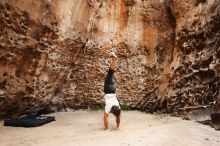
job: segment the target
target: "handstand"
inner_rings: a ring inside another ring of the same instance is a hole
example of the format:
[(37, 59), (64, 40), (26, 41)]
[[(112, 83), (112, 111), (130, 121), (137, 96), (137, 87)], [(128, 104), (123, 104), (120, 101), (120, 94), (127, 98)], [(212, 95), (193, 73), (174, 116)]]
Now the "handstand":
[(104, 87), (105, 97), (104, 95), (105, 103), (104, 121), (104, 126), (106, 131), (108, 128), (108, 115), (109, 113), (113, 113), (116, 117), (116, 120), (117, 128), (119, 128), (120, 122), (120, 114), (121, 112), (118, 100), (117, 99), (115, 92), (116, 92), (115, 83), (115, 79), (114, 74), (115, 68), (117, 61), (117, 57), (113, 52), (112, 55), (113, 57), (111, 59), (110, 67), (107, 74), (106, 79), (105, 77)]

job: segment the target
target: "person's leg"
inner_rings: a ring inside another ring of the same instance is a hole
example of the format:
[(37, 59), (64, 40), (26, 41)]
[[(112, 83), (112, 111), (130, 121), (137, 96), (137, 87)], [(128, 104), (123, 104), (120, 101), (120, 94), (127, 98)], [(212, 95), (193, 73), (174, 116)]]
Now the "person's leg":
[(111, 57), (110, 68), (110, 69), (115, 70), (115, 68), (117, 63), (117, 59), (118, 58), (114, 57), (112, 59)]
[(108, 115), (105, 111), (104, 114), (104, 120), (103, 118), (104, 122), (104, 129), (107, 130), (108, 128)]
[(114, 93), (115, 93), (116, 87), (115, 89), (114, 76), (114, 71), (116, 66), (117, 60), (117, 58), (113, 56), (114, 57), (111, 57), (109, 69), (107, 74), (105, 78), (104, 86), (104, 90), (105, 94)]

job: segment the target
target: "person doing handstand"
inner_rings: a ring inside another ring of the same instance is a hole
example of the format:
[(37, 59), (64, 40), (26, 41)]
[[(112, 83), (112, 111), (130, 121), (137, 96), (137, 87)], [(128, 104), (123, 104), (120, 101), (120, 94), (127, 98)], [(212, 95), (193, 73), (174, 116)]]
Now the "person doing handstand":
[(108, 114), (111, 113), (115, 115), (116, 119), (117, 129), (119, 128), (120, 122), (120, 117), (121, 111), (119, 103), (116, 96), (115, 78), (114, 73), (117, 61), (117, 57), (114, 52), (112, 55), (109, 69), (107, 74), (105, 78), (104, 85), (104, 89), (105, 97), (104, 95), (105, 104), (104, 121), (104, 129), (107, 130), (108, 128)]

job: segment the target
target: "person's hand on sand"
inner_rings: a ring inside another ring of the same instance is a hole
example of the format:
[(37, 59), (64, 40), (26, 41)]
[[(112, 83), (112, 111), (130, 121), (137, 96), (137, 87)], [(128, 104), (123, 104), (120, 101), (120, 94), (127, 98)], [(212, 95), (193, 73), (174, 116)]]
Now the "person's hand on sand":
[(115, 131), (120, 130), (122, 129), (115, 127), (117, 128), (112, 128), (108, 130), (110, 131)]

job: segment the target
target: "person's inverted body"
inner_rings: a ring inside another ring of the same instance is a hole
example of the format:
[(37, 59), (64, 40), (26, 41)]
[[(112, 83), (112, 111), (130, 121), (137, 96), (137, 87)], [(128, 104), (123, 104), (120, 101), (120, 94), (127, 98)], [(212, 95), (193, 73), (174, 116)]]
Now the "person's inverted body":
[(112, 52), (112, 56), (109, 69), (105, 79), (104, 86), (104, 90), (105, 94), (104, 98), (105, 102), (104, 122), (104, 126), (105, 130), (108, 129), (108, 114), (111, 113), (115, 115), (116, 119), (117, 128), (119, 128), (120, 124), (120, 115), (121, 113), (120, 106), (115, 93), (116, 93), (115, 80), (114, 73), (117, 61), (117, 56), (113, 53)]

